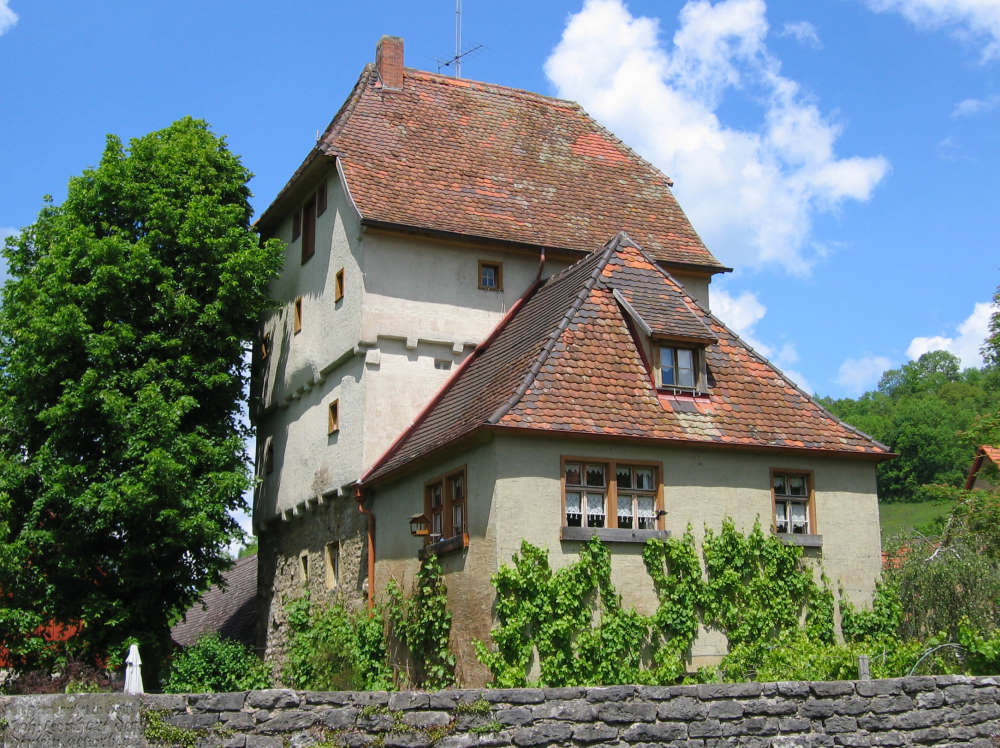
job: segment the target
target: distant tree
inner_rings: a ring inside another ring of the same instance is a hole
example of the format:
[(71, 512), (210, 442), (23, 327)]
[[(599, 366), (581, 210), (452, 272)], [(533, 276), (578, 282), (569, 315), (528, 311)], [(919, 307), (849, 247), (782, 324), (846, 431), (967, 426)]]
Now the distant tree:
[(1000, 287), (999, 285), (993, 299), (995, 304), (998, 308), (991, 317), (988, 336), (984, 343), (981, 351), (987, 363), (1000, 368)]
[[(168, 641), (169, 627), (231, 563), (225, 549), (243, 533), (228, 512), (241, 506), (250, 478), (239, 414), (247, 375), (244, 353), (263, 312), (270, 306), (266, 286), (281, 265), (282, 247), (274, 240), (262, 244), (250, 225), (249, 172), (203, 121), (185, 118), (162, 130), (131, 141), (127, 151), (117, 137), (109, 136), (99, 166), (71, 179), (64, 204), (45, 203), (35, 223), (7, 241), (5, 252), (9, 271), (0, 311), (0, 643), (26, 666), (69, 651), (93, 660), (109, 654), (119, 662), (128, 637), (139, 637), (146, 674), (153, 676)], [(38, 640), (37, 625), (49, 620), (82, 623), (79, 634), (57, 647)]]
[(920, 487), (928, 484), (961, 485), (978, 442), (974, 427), (986, 414), (995, 413), (1000, 392), (1000, 379), (996, 367), (961, 369), (959, 359), (946, 351), (934, 351), (884, 373), (876, 390), (866, 393), (857, 399), (823, 400), (824, 404), (839, 417), (884, 443), (901, 456), (878, 467), (878, 494), (883, 501), (915, 501), (920, 493)]

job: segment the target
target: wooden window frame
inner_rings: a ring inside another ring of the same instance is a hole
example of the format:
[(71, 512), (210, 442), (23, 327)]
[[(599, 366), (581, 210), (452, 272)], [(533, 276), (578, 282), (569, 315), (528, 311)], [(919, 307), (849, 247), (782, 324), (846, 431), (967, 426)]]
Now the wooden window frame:
[(297, 334), (302, 331), (303, 303), (303, 296), (298, 296), (294, 302), (294, 316), (293, 333)]
[(344, 268), (340, 268), (335, 275), (335, 294), (334, 298), (335, 302), (340, 302), (344, 296), (344, 286), (345, 272)]
[(339, 399), (335, 399), (328, 404), (328, 435), (333, 435), (339, 431)]
[[(480, 290), (503, 292), (503, 262), (487, 260), (479, 260), (477, 270), (477, 283)], [(490, 267), (495, 269), (496, 275), (496, 286), (487, 286), (483, 284), (482, 277), (483, 267)]]
[[(626, 533), (636, 528), (618, 528), (618, 505), (617, 466), (622, 466), (651, 468), (655, 470), (654, 509), (656, 513), (653, 530), (665, 531), (665, 519), (663, 501), (663, 462), (628, 459), (611, 459), (604, 457), (563, 455), (560, 459), (561, 523), (561, 527), (583, 530), (620, 529)], [(567, 485), (566, 480), (566, 463), (597, 464), (604, 465), (606, 478), (605, 489), (605, 526), (601, 528), (587, 526), (586, 521), (582, 519), (580, 528), (568, 525), (566, 506)], [(626, 489), (629, 493), (635, 489)]]
[[(815, 503), (815, 491), (814, 472), (809, 470), (786, 468), (771, 468), (769, 472), (771, 501), (772, 507), (772, 531), (776, 534), (783, 536), (803, 537), (818, 536)], [(802, 503), (806, 505), (807, 528), (805, 533), (796, 533), (790, 530), (783, 533), (778, 531), (777, 522), (777, 505), (779, 501)], [(807, 484), (807, 495), (804, 499), (784, 494), (779, 498), (776, 494), (774, 484), (776, 475), (785, 475), (787, 487), (787, 476), (801, 476), (806, 478)]]
[[(705, 356), (705, 351), (703, 346), (677, 341), (661, 340), (655, 342), (653, 346), (654, 367), (656, 388), (660, 390), (679, 391), (688, 393), (703, 392), (707, 390), (706, 384), (707, 380)], [(661, 360), (661, 352), (664, 348), (674, 350), (674, 369), (677, 370), (677, 350), (690, 350), (693, 356), (694, 382), (693, 386), (663, 383)]]
[(317, 213), (316, 208), (316, 195), (315, 193), (307, 199), (302, 208), (302, 219), (301, 264), (305, 264), (315, 253)]
[[(439, 554), (469, 547), (469, 528), (468, 499), (469, 491), (466, 464), (456, 468), (425, 482), (423, 493), (423, 509), (429, 532), (424, 538), (424, 550)], [(442, 499), (441, 508), (441, 530), (439, 538), (435, 536), (434, 525), (434, 515), (431, 504), (432, 491), (435, 487), (440, 487)], [(454, 507), (460, 504), (462, 508), (463, 526), (459, 533), (454, 526)], [(464, 495), (457, 502), (453, 494), (454, 478), (461, 478)]]

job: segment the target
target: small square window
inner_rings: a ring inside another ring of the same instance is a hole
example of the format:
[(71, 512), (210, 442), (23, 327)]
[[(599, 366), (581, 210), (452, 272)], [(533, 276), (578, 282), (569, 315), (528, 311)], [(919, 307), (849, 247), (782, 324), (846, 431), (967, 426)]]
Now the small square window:
[(483, 290), (498, 291), (503, 291), (502, 267), (502, 263), (494, 262), (479, 261), (478, 267), (479, 283), (479, 288)]
[(342, 268), (335, 274), (335, 302), (341, 301), (344, 295), (344, 269)]
[(296, 298), (294, 305), (294, 333), (297, 334), (302, 331), (302, 319), (303, 311), (302, 309), (303, 301), (301, 296)]
[(328, 407), (328, 434), (333, 434), (339, 431), (339, 400), (333, 400)]

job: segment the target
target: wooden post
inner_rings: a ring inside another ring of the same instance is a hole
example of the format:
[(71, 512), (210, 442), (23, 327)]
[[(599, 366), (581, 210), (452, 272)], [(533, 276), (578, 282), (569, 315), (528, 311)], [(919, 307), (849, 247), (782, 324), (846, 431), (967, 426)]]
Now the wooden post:
[(858, 664), (859, 680), (871, 680), (870, 671), (870, 658), (866, 655), (860, 655), (858, 659)]

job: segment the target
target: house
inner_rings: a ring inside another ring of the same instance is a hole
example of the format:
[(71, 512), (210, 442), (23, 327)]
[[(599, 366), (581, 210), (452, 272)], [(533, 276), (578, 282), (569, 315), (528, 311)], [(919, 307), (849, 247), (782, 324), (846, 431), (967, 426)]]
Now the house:
[[(287, 241), (286, 266), (271, 290), (285, 304), (264, 322), (254, 361), (252, 415), (258, 432), (258, 480), (253, 517), (260, 544), (258, 637), (270, 658), (281, 659), (286, 633), (284, 602), (308, 589), (314, 600), (373, 601), (391, 577), (408, 585), (424, 552), (438, 553), (446, 570), (461, 683), (480, 683), (486, 676), (472, 654), (472, 640), (488, 636), (493, 598), (489, 578), (525, 539), (549, 549), (556, 564), (568, 559), (595, 532), (614, 544), (613, 576), (627, 603), (648, 610), (656, 601), (639, 559), (643, 539), (732, 518), (747, 527), (757, 518), (816, 556), (856, 601), (868, 599), (880, 565), (874, 467), (889, 450), (832, 417), (710, 314), (711, 277), (729, 270), (708, 251), (671, 194), (671, 181), (569, 101), (404, 68), (402, 39), (384, 36), (350, 96), (257, 225), (263, 234)], [(702, 636), (695, 657), (719, 655), (721, 642)], [(411, 522), (427, 526), (424, 536), (411, 535)]]
[(998, 484), (996, 477), (997, 471), (1000, 467), (1000, 448), (992, 446), (984, 445), (978, 449), (964, 486), (965, 490), (995, 490)]

